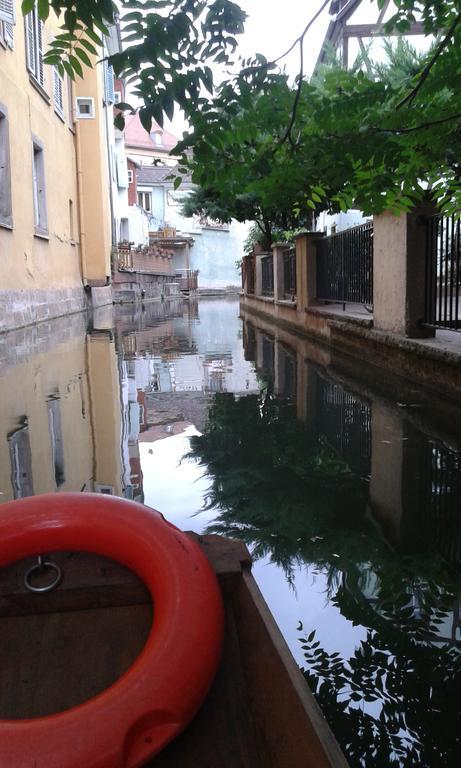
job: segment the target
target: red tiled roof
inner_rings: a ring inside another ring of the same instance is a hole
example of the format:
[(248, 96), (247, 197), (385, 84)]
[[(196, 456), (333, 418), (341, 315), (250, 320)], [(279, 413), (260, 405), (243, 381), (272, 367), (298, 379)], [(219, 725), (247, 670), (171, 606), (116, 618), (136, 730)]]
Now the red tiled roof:
[(156, 144), (141, 124), (138, 113), (134, 115), (127, 115), (125, 119), (125, 146), (133, 148), (137, 148), (169, 152), (178, 142), (177, 138), (163, 129), (154, 122), (152, 124), (151, 133), (155, 133), (160, 132), (162, 139), (162, 144)]

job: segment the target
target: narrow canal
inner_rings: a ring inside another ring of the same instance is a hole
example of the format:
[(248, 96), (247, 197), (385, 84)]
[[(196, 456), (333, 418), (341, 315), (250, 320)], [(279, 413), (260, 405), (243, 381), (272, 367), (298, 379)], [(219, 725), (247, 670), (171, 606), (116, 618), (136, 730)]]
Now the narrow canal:
[(156, 508), (182, 529), (242, 538), (253, 553), (255, 578), (352, 766), (459, 766), (461, 731), (459, 696), (461, 681), (461, 508), (461, 410), (380, 372), (372, 375), (358, 364), (313, 343), (249, 318), (240, 319), (237, 299), (217, 299), (101, 309), (91, 318), (78, 315), (0, 337), (0, 501), (53, 491), (92, 491), (129, 497)]

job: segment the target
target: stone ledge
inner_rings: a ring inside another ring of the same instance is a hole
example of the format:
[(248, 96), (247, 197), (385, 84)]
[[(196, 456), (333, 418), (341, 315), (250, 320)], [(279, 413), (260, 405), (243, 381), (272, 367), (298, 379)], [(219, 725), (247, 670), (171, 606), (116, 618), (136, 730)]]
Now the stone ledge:
[(338, 322), (345, 322), (369, 328), (373, 328), (373, 315), (360, 317), (355, 314), (350, 314), (346, 311), (341, 310), (341, 314), (337, 311), (333, 311), (326, 305), (316, 305), (304, 308), (305, 313), (324, 318), (329, 321)]
[(28, 290), (18, 291), (8, 290), (0, 291), (0, 333), (22, 328), (55, 318), (84, 311), (87, 309), (87, 302), (82, 285), (54, 290)]
[(349, 319), (339, 320), (336, 318), (330, 322), (330, 328), (343, 333), (347, 333), (362, 338), (406, 352), (410, 352), (420, 357), (447, 363), (458, 366), (461, 362), (461, 344), (459, 352), (453, 352), (437, 344), (437, 339), (423, 340), (406, 338), (389, 332), (382, 331), (372, 328), (363, 330), (356, 327), (361, 324)]

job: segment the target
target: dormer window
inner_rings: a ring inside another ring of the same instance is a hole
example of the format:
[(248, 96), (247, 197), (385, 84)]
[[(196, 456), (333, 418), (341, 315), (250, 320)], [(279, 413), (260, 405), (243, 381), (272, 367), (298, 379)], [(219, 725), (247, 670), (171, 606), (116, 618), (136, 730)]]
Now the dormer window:
[(162, 132), (158, 130), (151, 132), (150, 136), (153, 143), (157, 146), (162, 146)]

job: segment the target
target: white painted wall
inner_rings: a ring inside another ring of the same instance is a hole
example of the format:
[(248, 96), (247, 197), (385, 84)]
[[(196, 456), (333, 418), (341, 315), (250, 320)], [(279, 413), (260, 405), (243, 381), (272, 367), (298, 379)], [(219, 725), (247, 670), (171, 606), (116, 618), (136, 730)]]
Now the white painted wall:
[(366, 216), (358, 209), (352, 209), (345, 212), (334, 214), (329, 214), (323, 211), (317, 218), (315, 227), (316, 231), (326, 232), (329, 236), (332, 232), (332, 227), (336, 226), (336, 232), (340, 232), (371, 220), (372, 217)]
[[(190, 235), (194, 238), (194, 243), (190, 250), (190, 258), (189, 263), (190, 269), (199, 270), (199, 288), (220, 289), (230, 286), (241, 286), (240, 268), (235, 265), (243, 256), (243, 245), (247, 235), (249, 227), (249, 223), (241, 223), (234, 220), (223, 228), (205, 227), (200, 224), (199, 217), (185, 217), (181, 215), (181, 207), (183, 199), (190, 192), (190, 188), (181, 188), (175, 191), (167, 185), (158, 185), (148, 186), (139, 184), (138, 189), (147, 190), (152, 188), (154, 198), (163, 189), (164, 201), (164, 227), (174, 227), (178, 233)], [(181, 267), (184, 266), (181, 259)]]

